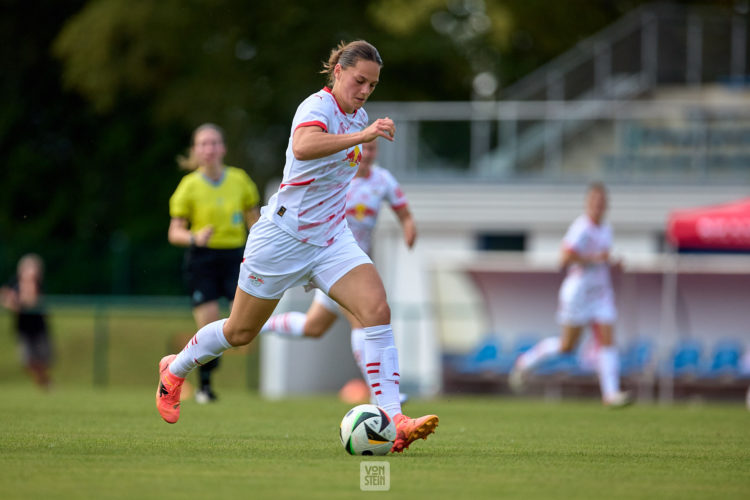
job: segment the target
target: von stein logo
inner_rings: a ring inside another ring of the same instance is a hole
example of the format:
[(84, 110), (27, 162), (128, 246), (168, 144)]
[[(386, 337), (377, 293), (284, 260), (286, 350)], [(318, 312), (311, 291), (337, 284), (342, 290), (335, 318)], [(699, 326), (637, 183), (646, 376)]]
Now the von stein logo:
[(360, 463), (360, 489), (363, 491), (389, 491), (390, 487), (390, 463), (386, 461), (364, 461)]

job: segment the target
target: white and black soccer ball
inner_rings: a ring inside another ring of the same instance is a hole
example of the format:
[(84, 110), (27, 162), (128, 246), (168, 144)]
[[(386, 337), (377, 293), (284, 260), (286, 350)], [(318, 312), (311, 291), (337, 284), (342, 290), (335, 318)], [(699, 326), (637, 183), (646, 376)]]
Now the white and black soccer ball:
[(395, 424), (388, 414), (380, 407), (370, 404), (363, 404), (350, 409), (343, 418), (340, 427), (340, 440), (345, 450), (352, 455), (384, 455), (390, 451), (397, 434)]

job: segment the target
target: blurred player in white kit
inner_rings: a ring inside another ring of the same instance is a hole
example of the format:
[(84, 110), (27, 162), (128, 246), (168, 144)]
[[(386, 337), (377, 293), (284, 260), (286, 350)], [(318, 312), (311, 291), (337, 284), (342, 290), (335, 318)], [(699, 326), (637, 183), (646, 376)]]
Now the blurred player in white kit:
[(620, 390), (619, 356), (614, 340), (614, 326), (617, 316), (610, 274), (610, 265), (619, 266), (619, 262), (612, 261), (610, 255), (613, 239), (611, 226), (603, 220), (607, 205), (607, 192), (603, 183), (592, 183), (586, 191), (585, 213), (577, 217), (567, 230), (562, 243), (561, 265), (568, 271), (559, 291), (557, 319), (562, 328), (561, 336), (545, 338), (519, 356), (509, 376), (509, 385), (516, 392), (522, 391), (529, 373), (544, 360), (560, 354), (572, 352), (586, 326), (591, 325), (598, 345), (597, 373), (599, 378), (603, 404), (612, 407), (622, 407), (631, 403), (630, 393)]

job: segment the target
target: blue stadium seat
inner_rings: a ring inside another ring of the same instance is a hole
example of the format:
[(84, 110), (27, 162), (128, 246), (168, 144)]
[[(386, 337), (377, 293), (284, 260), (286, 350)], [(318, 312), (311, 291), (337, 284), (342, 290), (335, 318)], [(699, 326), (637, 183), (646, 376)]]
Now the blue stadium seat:
[(525, 334), (521, 334), (515, 340), (513, 349), (511, 354), (514, 356), (514, 359), (526, 351), (530, 349), (540, 340), (546, 336), (535, 335)]
[(717, 342), (714, 347), (710, 360), (710, 364), (705, 372), (705, 376), (709, 378), (726, 377), (735, 377), (739, 375), (739, 366), (742, 350), (741, 343), (733, 339), (724, 339)]
[(578, 362), (575, 353), (568, 353), (559, 355), (544, 361), (533, 370), (534, 373), (540, 375), (553, 375), (566, 373), (567, 374), (576, 374), (579, 370)]
[(700, 374), (700, 368), (702, 345), (696, 340), (686, 339), (678, 341), (674, 349), (670, 367), (675, 377), (694, 377)]
[(472, 352), (466, 355), (457, 363), (456, 370), (461, 373), (468, 374), (474, 374), (490, 370), (495, 372), (500, 356), (501, 348), (499, 336), (489, 335), (482, 339)]
[(738, 363), (738, 377), (742, 379), (750, 379), (750, 347), (741, 352), (740, 359)]
[(638, 338), (625, 348), (621, 357), (621, 374), (624, 376), (629, 376), (643, 374), (651, 361), (653, 353), (654, 345), (653, 340), (646, 338)]

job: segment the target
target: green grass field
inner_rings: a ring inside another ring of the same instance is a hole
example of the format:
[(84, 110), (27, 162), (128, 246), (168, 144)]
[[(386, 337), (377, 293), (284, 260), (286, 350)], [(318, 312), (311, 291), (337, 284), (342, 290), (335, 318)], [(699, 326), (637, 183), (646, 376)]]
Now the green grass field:
[[(109, 387), (152, 386), (154, 365), (163, 355), (179, 351), (195, 332), (195, 324), (187, 303), (182, 307), (168, 307), (158, 304), (154, 306), (109, 306), (98, 316), (94, 305), (69, 306), (52, 308), (49, 319), (55, 354), (55, 360), (52, 378), (56, 384), (66, 386), (92, 386), (96, 384)], [(258, 386), (258, 342), (243, 349), (232, 349), (223, 356), (221, 369), (216, 372), (216, 386), (240, 389)], [(0, 382), (26, 382), (27, 378), (20, 368), (12, 316), (0, 308)], [(97, 350), (97, 335), (102, 335), (104, 339)]]
[(416, 443), (403, 454), (376, 458), (390, 462), (391, 488), (388, 493), (359, 491), (359, 458), (346, 455), (338, 441), (338, 423), (348, 407), (331, 396), (268, 402), (241, 389), (224, 390), (219, 404), (202, 406), (186, 400), (181, 421), (174, 426), (162, 422), (154, 409), (154, 389), (115, 387), (104, 390), (61, 387), (48, 394), (41, 393), (28, 382), (0, 384), (0, 491), (4, 499), (55, 498), (175, 499), (180, 498), (346, 498), (364, 495), (403, 498), (670, 498), (746, 498), (750, 489), (750, 413), (741, 404), (660, 407), (639, 405), (620, 411), (604, 409), (596, 401), (568, 401), (557, 403), (508, 398), (446, 397), (433, 401), (411, 401), (406, 408), (410, 414), (438, 413), (442, 420), (435, 436)]
[[(0, 499), (69, 498), (102, 499), (267, 498), (343, 498), (384, 495), (394, 498), (660, 498), (747, 498), (750, 487), (750, 412), (741, 404), (676, 405), (672, 407), (636, 406), (620, 411), (607, 410), (593, 400), (557, 403), (500, 397), (446, 398), (410, 402), (405, 409), (412, 415), (436, 412), (442, 419), (436, 434), (399, 455), (376, 459), (389, 461), (391, 488), (388, 493), (359, 491), (360, 458), (347, 455), (338, 442), (338, 423), (349, 407), (332, 396), (273, 402), (260, 399), (246, 388), (257, 387), (257, 344), (246, 351), (229, 350), (215, 379), (222, 399), (218, 405), (202, 406), (186, 400), (181, 421), (176, 426), (163, 423), (154, 409), (155, 363), (164, 354), (179, 349), (195, 330), (188, 308), (109, 307), (105, 321), (98, 322), (94, 307), (67, 307), (52, 310), (51, 323), (57, 356), (53, 377), (56, 389), (50, 394), (40, 393), (20, 370), (9, 316), (0, 312)], [(97, 332), (107, 331), (106, 347), (97, 354)]]

